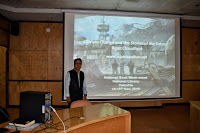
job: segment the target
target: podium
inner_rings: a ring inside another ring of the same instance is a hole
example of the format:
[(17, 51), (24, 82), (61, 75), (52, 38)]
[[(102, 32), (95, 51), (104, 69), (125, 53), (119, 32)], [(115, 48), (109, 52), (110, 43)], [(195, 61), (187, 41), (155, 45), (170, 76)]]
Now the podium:
[[(105, 104), (97, 104), (83, 107), (66, 109), (58, 110), (57, 112), (60, 117), (64, 122), (66, 127), (66, 132), (69, 133), (131, 133), (131, 116), (130, 112), (108, 103), (103, 103)], [(53, 122), (52, 127), (48, 129), (48, 132), (54, 132), (63, 133), (63, 128), (62, 124), (59, 119), (54, 112), (52, 112), (53, 118)], [(41, 126), (32, 131), (33, 132), (41, 131), (38, 133), (45, 133), (45, 131), (43, 130), (45, 126)], [(54, 131), (56, 127), (58, 130)], [(47, 121), (47, 123), (49, 122), (51, 121)], [(21, 133), (25, 132), (21, 131)]]

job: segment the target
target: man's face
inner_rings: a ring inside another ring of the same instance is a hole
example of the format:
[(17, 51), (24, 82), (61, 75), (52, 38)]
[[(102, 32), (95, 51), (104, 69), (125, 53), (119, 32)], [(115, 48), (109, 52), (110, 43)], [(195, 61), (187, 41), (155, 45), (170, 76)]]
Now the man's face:
[(78, 72), (81, 68), (82, 64), (80, 60), (77, 60), (74, 65), (75, 70), (78, 70)]

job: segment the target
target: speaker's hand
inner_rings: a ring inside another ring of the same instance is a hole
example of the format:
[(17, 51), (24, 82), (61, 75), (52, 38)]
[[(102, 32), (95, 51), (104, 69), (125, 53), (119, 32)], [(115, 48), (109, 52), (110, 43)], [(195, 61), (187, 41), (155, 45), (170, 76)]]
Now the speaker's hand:
[(87, 98), (87, 95), (84, 95), (84, 100), (88, 99)]
[(71, 98), (69, 97), (67, 97), (67, 103), (71, 103)]

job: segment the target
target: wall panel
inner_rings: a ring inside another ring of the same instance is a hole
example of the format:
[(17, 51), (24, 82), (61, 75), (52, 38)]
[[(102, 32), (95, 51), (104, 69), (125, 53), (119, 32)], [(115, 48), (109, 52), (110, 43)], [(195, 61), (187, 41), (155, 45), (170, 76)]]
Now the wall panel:
[(30, 23), (25, 22), (21, 22), (19, 26), (20, 26), (19, 32), (20, 36), (20, 49), (18, 50), (47, 50), (48, 37), (48, 33), (46, 31), (47, 26), (48, 28), (48, 24), (46, 23), (36, 23), (28, 22)]
[(55, 105), (67, 105), (67, 103), (65, 102), (61, 102), (62, 100), (62, 82), (48, 82), (48, 91), (52, 93), (52, 104)]
[(185, 80), (200, 80), (200, 29), (183, 28), (182, 31), (182, 79)]
[(13, 81), (9, 81), (9, 105), (21, 105), (19, 104), (20, 102), (20, 92), (27, 91), (38, 91), (45, 92), (49, 91), (47, 89), (47, 82), (25, 82), (21, 81), (19, 82)]
[(0, 100), (0, 106), (1, 106), (5, 107), (6, 105), (6, 57), (7, 53), (6, 55), (7, 48), (2, 46), (0, 46), (0, 95), (1, 93)]
[(9, 37), (9, 33), (1, 29), (0, 30), (0, 45), (8, 46)]
[(8, 91), (9, 101), (8, 105), (19, 105), (20, 101), (20, 94), (21, 90), (20, 92), (20, 86), (19, 82), (17, 82), (9, 81), (8, 86), (9, 90)]
[(48, 51), (48, 80), (62, 80), (63, 68), (63, 51)]
[(187, 102), (191, 101), (194, 100), (192, 101), (199, 100), (200, 100), (200, 81), (184, 81), (182, 85), (183, 96), (183, 100), (180, 101), (184, 103)]
[(20, 47), (20, 45), (21, 39), (20, 41), (21, 36), (20, 35), (16, 36), (10, 34), (9, 38), (10, 36), (10, 41), (9, 50), (12, 51), (19, 51)]
[(182, 74), (183, 80), (200, 80), (200, 54), (184, 54), (182, 57), (183, 61), (182, 62), (183, 73)]
[(51, 29), (51, 33), (50, 31), (49, 35), (48, 50), (54, 50), (52, 51), (57, 50), (63, 50), (63, 24), (59, 23), (50, 23), (49, 26)]
[[(62, 97), (62, 82), (57, 82), (55, 81), (62, 80), (63, 64), (63, 23), (50, 23), (28, 22), (22, 22), (18, 24), (20, 25), (19, 35), (17, 36), (10, 35), (9, 64), (9, 80), (19, 80), (20, 82), (19, 84), (20, 88), (18, 92), (9, 84), (9, 101), (9, 105), (19, 105), (19, 103), (14, 103), (12, 96), (15, 92), (19, 93), (22, 91), (49, 91), (53, 93), (53, 105), (64, 105), (61, 103)], [(46, 32), (47, 27), (51, 27), (51, 32)], [(19, 100), (19, 97), (16, 97), (17, 101)], [(36, 81), (41, 80), (41, 83)], [(12, 81), (17, 83), (19, 81)], [(29, 81), (22, 81), (27, 80)], [(66, 105), (66, 103), (63, 104)]]
[(19, 56), (20, 52), (18, 51), (9, 51), (9, 80), (20, 80), (19, 74), (20, 72), (20, 68), (19, 70), (20, 66), (19, 68), (20, 63), (20, 59)]
[(6, 105), (6, 90), (7, 74), (7, 48), (9, 44), (8, 45), (9, 41), (9, 36), (10, 22), (6, 19), (1, 16), (0, 17), (0, 106), (5, 107)]
[(65, 101), (64, 103), (60, 102), (62, 101), (62, 82), (40, 82), (22, 81), (18, 82), (14, 81), (10, 81), (9, 84), (9, 105), (19, 105), (20, 97), (20, 92), (29, 91), (34, 91), (47, 92), (51, 92), (52, 94), (52, 104), (55, 105), (66, 105)]
[(10, 29), (10, 22), (11, 21), (7, 20), (1, 16), (0, 17), (0, 28), (2, 28), (7, 31), (11, 30)]
[(20, 85), (20, 92), (27, 91), (36, 91), (47, 92), (48, 90), (47, 86), (47, 82), (33, 82), (29, 81), (31, 82), (27, 81), (29, 82), (21, 82)]
[(20, 79), (23, 80), (47, 80), (47, 51), (20, 51)]

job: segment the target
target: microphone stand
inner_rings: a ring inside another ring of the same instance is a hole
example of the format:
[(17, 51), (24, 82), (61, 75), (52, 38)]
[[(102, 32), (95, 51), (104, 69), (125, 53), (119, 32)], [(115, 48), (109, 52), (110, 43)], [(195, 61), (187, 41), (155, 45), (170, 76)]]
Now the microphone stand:
[[(9, 117), (5, 114), (3, 110), (0, 108), (0, 110), (6, 117), (10, 122), (12, 122)], [(18, 131), (16, 126), (15, 123), (13, 123), (16, 129), (17, 130), (11, 133), (20, 133), (20, 131)]]

